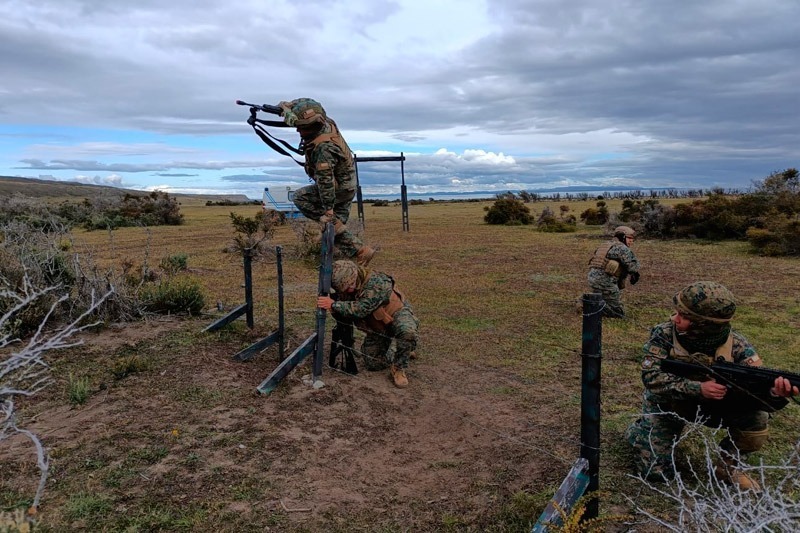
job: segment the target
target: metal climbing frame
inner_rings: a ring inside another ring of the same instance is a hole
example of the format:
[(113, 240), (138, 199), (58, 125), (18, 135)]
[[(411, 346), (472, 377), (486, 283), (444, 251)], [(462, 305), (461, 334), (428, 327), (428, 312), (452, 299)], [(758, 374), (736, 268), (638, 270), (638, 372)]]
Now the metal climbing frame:
[[(278, 365), (276, 369), (257, 387), (257, 392), (261, 394), (270, 394), (285, 377), (311, 353), (315, 353), (312, 368), (312, 379), (315, 387), (322, 384), (321, 378), (324, 352), (324, 343), (327, 311), (319, 308), (316, 311), (316, 331)], [(331, 282), (334, 235), (334, 227), (332, 223), (328, 223), (322, 236), (321, 256), (318, 289), (318, 294), (327, 296), (330, 292)]]
[[(285, 348), (285, 337), (283, 277), (282, 260), (282, 247), (276, 246), (276, 256), (278, 291), (278, 328), (267, 336), (234, 355), (233, 358), (240, 361), (246, 361), (250, 359), (257, 353), (278, 342), (279, 356), (283, 360)], [(251, 330), (254, 326), (253, 313), (252, 268), (252, 253), (251, 249), (244, 249), (243, 254), (243, 259), (245, 283), (245, 297), (246, 303), (239, 306), (226, 315), (204, 328), (202, 332), (211, 332), (219, 329), (240, 317), (242, 314), (246, 314), (247, 325)]]
[(404, 173), (404, 165), (405, 157), (402, 151), (399, 156), (359, 157), (354, 154), (354, 159), (357, 184), (357, 193), (358, 215), (359, 220), (365, 228), (365, 223), (363, 205), (363, 197), (358, 174), (358, 163), (373, 162), (400, 161), (401, 170), (401, 195), (403, 231), (409, 231), (408, 201)]

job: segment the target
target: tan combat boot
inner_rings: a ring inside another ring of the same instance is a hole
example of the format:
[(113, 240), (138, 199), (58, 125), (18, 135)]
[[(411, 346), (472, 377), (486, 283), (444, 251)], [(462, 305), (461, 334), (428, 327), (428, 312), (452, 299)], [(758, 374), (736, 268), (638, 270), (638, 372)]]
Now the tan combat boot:
[(390, 370), (392, 379), (396, 387), (401, 388), (406, 388), (409, 383), (408, 379), (405, 374), (404, 369), (399, 367), (395, 365), (391, 365)]
[(377, 251), (367, 245), (363, 245), (358, 251), (355, 257), (356, 262), (363, 267), (367, 266), (374, 256)]
[(715, 472), (718, 479), (724, 482), (738, 486), (742, 490), (751, 490), (755, 492), (761, 492), (760, 484), (754, 479), (742, 471), (735, 467), (733, 458), (726, 458), (715, 466)]

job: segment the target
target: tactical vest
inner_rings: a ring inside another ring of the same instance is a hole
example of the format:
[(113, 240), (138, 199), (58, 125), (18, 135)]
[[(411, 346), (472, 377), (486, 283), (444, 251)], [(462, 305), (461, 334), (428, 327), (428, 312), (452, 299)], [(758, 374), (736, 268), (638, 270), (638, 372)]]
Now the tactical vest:
[(331, 125), (332, 131), (320, 134), (308, 143), (306, 143), (304, 148), (305, 154), (305, 171), (310, 178), (315, 179), (315, 169), (311, 162), (311, 154), (316, 146), (324, 142), (331, 142), (337, 146), (342, 152), (343, 156), (343, 161), (339, 164), (341, 166), (340, 170), (346, 173), (354, 172), (354, 166), (352, 154), (347, 144), (334, 121), (328, 118), (327, 122)]
[(619, 279), (623, 273), (622, 265), (617, 261), (606, 257), (608, 253), (615, 244), (618, 244), (614, 241), (611, 241), (597, 248), (589, 263), (590, 268), (597, 268), (604, 271), (606, 273)]
[(398, 311), (404, 307), (404, 296), (399, 290), (394, 287), (393, 279), (393, 287), (390, 296), (389, 302), (375, 310), (372, 314), (363, 319), (357, 320), (355, 323), (358, 328), (362, 330), (367, 330), (381, 332), (385, 331), (387, 326), (393, 322), (393, 315)]

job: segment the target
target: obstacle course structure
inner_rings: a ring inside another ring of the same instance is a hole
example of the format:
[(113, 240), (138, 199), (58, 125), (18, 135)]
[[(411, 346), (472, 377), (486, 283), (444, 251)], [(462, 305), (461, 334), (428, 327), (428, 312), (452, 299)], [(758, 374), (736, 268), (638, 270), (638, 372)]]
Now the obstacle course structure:
[[(324, 351), (324, 342), (327, 311), (323, 309), (317, 308), (316, 313), (316, 331), (278, 365), (276, 369), (257, 387), (257, 392), (261, 394), (270, 394), (285, 377), (311, 353), (315, 353), (312, 368), (312, 385), (316, 388), (321, 388), (324, 384), (321, 379)], [(318, 289), (318, 295), (329, 295), (331, 286), (332, 263), (334, 240), (334, 224), (329, 222), (326, 226), (322, 237), (321, 256)]]

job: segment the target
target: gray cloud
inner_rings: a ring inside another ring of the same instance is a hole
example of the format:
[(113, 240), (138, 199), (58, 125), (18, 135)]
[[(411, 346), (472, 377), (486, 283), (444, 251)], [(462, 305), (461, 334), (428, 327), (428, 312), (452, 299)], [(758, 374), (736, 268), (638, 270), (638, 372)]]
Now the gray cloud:
[[(421, 39), (416, 32), (426, 21), (402, 25), (408, 4), (400, 1), (291, 2), (276, 0), (267, 13), (260, 2), (204, 0), (117, 2), (43, 0), (0, 4), (0, 122), (133, 129), (170, 136), (243, 134), (247, 110), (232, 104), (235, 98), (270, 103), (299, 96), (318, 97), (335, 118), (359, 155), (382, 142), (408, 154), (405, 178), (414, 187), (476, 188), (517, 182), (527, 189), (550, 183), (604, 184), (618, 181), (645, 186), (744, 185), (774, 170), (798, 165), (797, 125), (800, 35), (793, 26), (800, 17), (800, 4), (791, 0), (765, 0), (759, 4), (721, 0), (663, 3), (629, 0), (600, 4), (583, 0), (500, 0), (465, 3), (462, 11), (434, 20), (437, 31)], [(217, 175), (223, 183), (255, 183), (260, 179), (306, 182), (294, 164), (265, 151), (263, 160), (228, 155), (222, 162), (206, 162), (203, 153), (167, 156), (170, 147), (161, 147), (164, 163), (123, 161), (119, 158), (158, 150), (145, 143), (135, 148), (76, 146), (73, 152), (17, 158), (16, 170), (134, 173), (155, 172), (164, 177), (184, 177), (180, 170), (224, 171), (231, 168), (267, 168), (263, 174)], [(398, 166), (371, 164), (360, 173), (363, 185), (382, 189), (398, 185)], [(514, 164), (483, 162), (464, 156), (466, 148), (513, 155)], [(473, 20), (475, 35), (447, 41)], [(424, 153), (440, 148), (454, 151), (458, 158)], [(348, 132), (363, 132), (363, 144), (354, 143)]]

